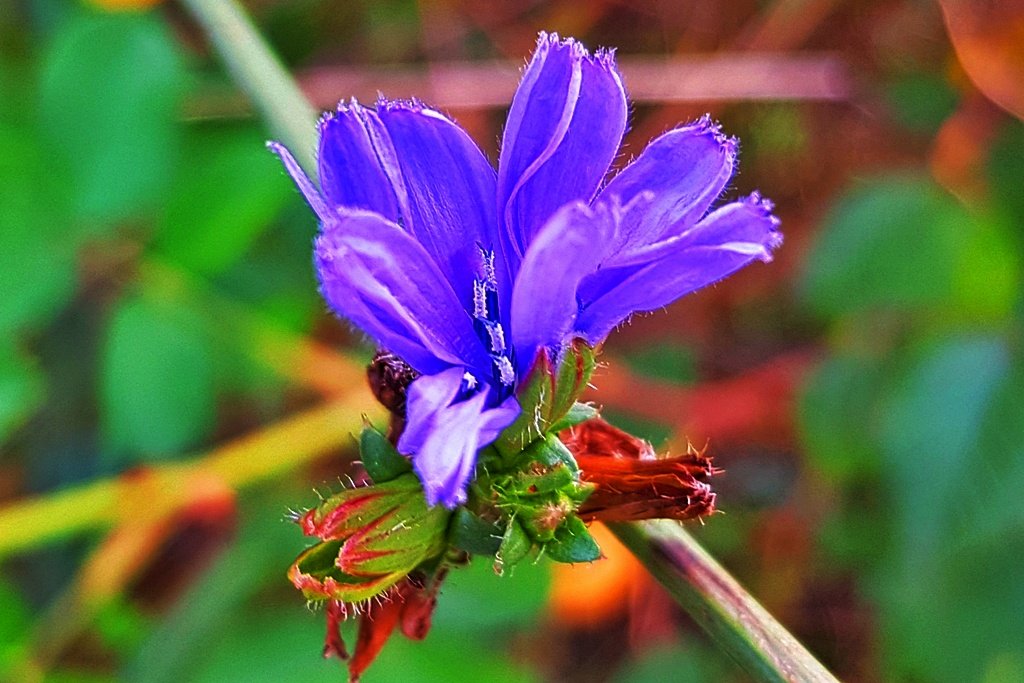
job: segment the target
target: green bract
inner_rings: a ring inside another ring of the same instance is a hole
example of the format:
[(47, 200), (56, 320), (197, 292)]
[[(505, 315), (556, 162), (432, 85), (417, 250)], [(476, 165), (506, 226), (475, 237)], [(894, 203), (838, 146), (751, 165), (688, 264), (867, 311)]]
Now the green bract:
[(597, 416), (596, 408), (577, 402), (596, 365), (594, 349), (578, 341), (565, 352), (556, 369), (545, 352), (541, 354), (517, 397), (523, 413), (481, 457), (466, 507), (457, 512), (450, 534), (451, 544), (468, 552), (495, 556), (495, 569), (500, 572), (525, 558), (534, 547), (559, 562), (586, 562), (600, 558), (600, 550), (575, 512), (591, 491), (593, 487), (580, 479), (580, 471), (572, 455), (558, 438), (557, 432)]

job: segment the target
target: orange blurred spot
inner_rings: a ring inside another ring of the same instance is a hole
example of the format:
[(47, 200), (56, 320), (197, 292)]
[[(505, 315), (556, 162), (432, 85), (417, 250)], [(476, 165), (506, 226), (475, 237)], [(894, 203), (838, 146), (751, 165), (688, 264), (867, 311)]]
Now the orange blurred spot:
[(966, 73), (982, 93), (1001, 108), (1024, 120), (1024, 4), (1017, 0), (991, 0), (983, 3), (970, 0), (941, 0), (947, 30), (956, 53)]
[(977, 94), (965, 98), (958, 110), (945, 121), (935, 137), (929, 156), (929, 167), (936, 180), (952, 193), (963, 199), (977, 199), (985, 194), (983, 169), (990, 143), (999, 126), (999, 112)]
[(158, 4), (162, 0), (88, 0), (89, 4), (101, 9), (109, 11), (132, 11), (146, 9)]
[(650, 580), (639, 561), (624, 547), (604, 525), (595, 523), (589, 528), (605, 555), (604, 559), (588, 564), (571, 565), (561, 564), (554, 565), (553, 579), (550, 600), (551, 611), (558, 622), (568, 626), (592, 626), (613, 618), (625, 612), (629, 604), (631, 595)]

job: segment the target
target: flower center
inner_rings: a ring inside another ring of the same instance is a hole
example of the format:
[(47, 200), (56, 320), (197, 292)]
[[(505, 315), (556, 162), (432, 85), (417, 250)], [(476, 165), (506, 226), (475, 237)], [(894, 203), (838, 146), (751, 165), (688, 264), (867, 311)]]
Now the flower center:
[(510, 350), (506, 343), (504, 329), (500, 322), (494, 259), (494, 252), (480, 247), (482, 259), (482, 276), (473, 280), (473, 306), (474, 328), (490, 354), (494, 365), (493, 374), (496, 386), (511, 388), (515, 381), (515, 373), (510, 357)]

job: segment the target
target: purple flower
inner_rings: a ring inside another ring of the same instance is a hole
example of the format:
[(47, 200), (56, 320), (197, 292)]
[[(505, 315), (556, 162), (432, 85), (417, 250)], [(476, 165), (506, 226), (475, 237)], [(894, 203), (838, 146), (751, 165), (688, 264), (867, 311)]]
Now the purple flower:
[(322, 292), (330, 307), (422, 374), (408, 389), (407, 426), (398, 444), (401, 452), (411, 456), (430, 503), (452, 507), (464, 501), (479, 449), (491, 443), (521, 412), (514, 393), (542, 348), (555, 357), (576, 337), (595, 345), (632, 314), (657, 309), (758, 259), (768, 261), (781, 240), (771, 204), (756, 194), (708, 212), (734, 173), (737, 146), (707, 117), (663, 134), (612, 180), (601, 187), (626, 129), (627, 101), (611, 51), (591, 55), (576, 41), (542, 33), (512, 104), (503, 139), (497, 173), (465, 131), (442, 114), (418, 102), (380, 100), (374, 109), (346, 103), (319, 122), (319, 192), (283, 146), (271, 143), (322, 223), (314, 256)]

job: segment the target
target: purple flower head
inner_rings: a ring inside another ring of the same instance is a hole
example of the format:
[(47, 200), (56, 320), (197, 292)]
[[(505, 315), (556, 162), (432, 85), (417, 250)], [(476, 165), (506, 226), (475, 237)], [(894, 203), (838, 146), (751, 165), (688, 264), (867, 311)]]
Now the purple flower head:
[(319, 122), (319, 192), (284, 147), (271, 143), (322, 223), (314, 258), (322, 292), (330, 307), (422, 374), (409, 386), (406, 428), (397, 446), (412, 459), (430, 503), (452, 507), (464, 501), (479, 449), (491, 443), (521, 412), (514, 393), (542, 349), (555, 358), (577, 337), (596, 345), (633, 313), (655, 310), (758, 259), (768, 261), (781, 240), (771, 203), (756, 194), (709, 211), (734, 173), (737, 146), (707, 117), (663, 134), (608, 183), (602, 185), (626, 129), (627, 99), (611, 51), (589, 54), (577, 41), (542, 33), (514, 98), (504, 134), (497, 173), (465, 131), (441, 113), (418, 102), (380, 100), (374, 109), (346, 103)]

